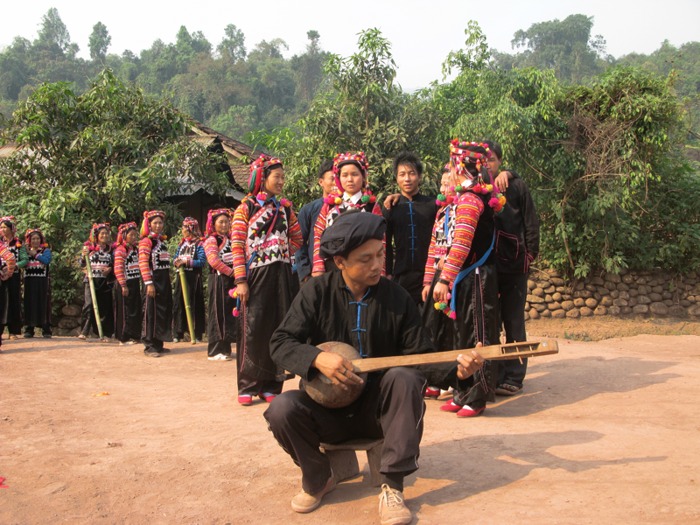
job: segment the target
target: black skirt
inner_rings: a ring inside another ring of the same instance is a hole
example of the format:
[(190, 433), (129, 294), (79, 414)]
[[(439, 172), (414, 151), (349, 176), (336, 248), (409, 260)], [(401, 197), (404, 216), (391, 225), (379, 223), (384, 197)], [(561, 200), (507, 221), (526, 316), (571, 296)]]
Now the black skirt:
[[(93, 280), (101, 324), (104, 337), (112, 337), (114, 330), (114, 322), (112, 292), (112, 281), (103, 277), (95, 277)], [(89, 282), (85, 282), (84, 291), (84, 304), (82, 312), (82, 335), (88, 335), (92, 329), (93, 334), (99, 335), (92, 302), (92, 297), (90, 289)]]
[(219, 274), (213, 269), (208, 278), (208, 291), (209, 307), (207, 325), (207, 330), (208, 344), (212, 344), (220, 342), (232, 343), (236, 342), (237, 332), (238, 332), (237, 321), (232, 312), (237, 302), (229, 296), (229, 290), (234, 287), (234, 279), (228, 276)]
[(156, 297), (152, 298), (147, 296), (144, 285), (144, 299), (142, 337), (143, 341), (164, 341), (168, 342), (172, 341), (172, 288), (170, 278), (170, 273), (168, 269), (154, 270), (152, 273), (152, 282), (156, 290)]
[(8, 297), (7, 316), (7, 323), (9, 332), (16, 335), (21, 332), (22, 322), (22, 307), (21, 282), (20, 272), (17, 271), (4, 283), (7, 288)]
[(113, 291), (115, 322), (115, 338), (121, 342), (125, 342), (131, 339), (136, 340), (140, 339), (142, 319), (142, 303), (140, 279), (130, 279), (126, 281), (129, 296), (124, 296), (120, 285), (116, 283)]
[[(429, 337), (433, 340), (437, 351), (474, 348), (479, 341), (485, 346), (498, 343), (500, 323), (498, 301), (497, 271), (494, 265), (483, 265), (458, 283), (456, 301), (457, 318), (453, 320), (442, 312), (435, 309), (432, 297), (434, 288), (440, 277), (440, 271), (436, 272), (430, 287), (428, 298), (423, 309), (423, 325)], [(455, 403), (480, 408), (487, 402), (495, 399), (494, 391), (497, 378), (497, 362), (486, 361), (484, 367), (464, 383), (467, 387), (455, 393)], [(452, 385), (437, 385), (431, 385), (445, 388)]]
[(50, 326), (51, 320), (51, 289), (50, 276), (44, 277), (25, 277), (24, 282), (24, 309), (25, 325), (29, 327), (46, 327)]
[[(190, 303), (194, 324), (194, 334), (197, 339), (201, 339), (205, 329), (205, 305), (204, 301), (202, 273), (201, 269), (194, 269), (192, 270), (183, 270), (188, 288)], [(173, 331), (178, 338), (189, 332), (189, 328), (187, 319), (179, 273), (176, 272), (176, 276), (174, 288), (173, 311)]]
[(272, 334), (284, 318), (298, 289), (298, 281), (293, 274), (290, 263), (276, 262), (250, 270), (248, 278), (249, 296), (247, 305), (241, 308), (237, 342), (237, 359), (239, 363), (239, 373), (248, 377), (264, 381), (284, 379), (284, 372), (275, 365), (271, 358), (269, 345)]

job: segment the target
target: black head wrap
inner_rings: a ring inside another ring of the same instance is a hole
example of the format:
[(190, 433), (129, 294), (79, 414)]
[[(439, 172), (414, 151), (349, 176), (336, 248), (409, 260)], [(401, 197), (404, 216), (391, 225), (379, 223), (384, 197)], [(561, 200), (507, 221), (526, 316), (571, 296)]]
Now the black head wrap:
[(382, 217), (370, 213), (348, 210), (337, 218), (321, 235), (320, 252), (322, 257), (327, 258), (337, 255), (347, 256), (353, 250), (371, 239), (383, 240), (386, 229), (386, 222)]

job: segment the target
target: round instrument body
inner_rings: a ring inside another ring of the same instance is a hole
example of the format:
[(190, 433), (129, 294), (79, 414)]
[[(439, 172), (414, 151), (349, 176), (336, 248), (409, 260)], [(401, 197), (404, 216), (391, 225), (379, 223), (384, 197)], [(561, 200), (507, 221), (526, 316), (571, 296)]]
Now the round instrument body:
[[(349, 405), (359, 398), (364, 388), (364, 384), (347, 384), (345, 389), (339, 385), (334, 385), (327, 377), (319, 372), (311, 381), (302, 381), (303, 388), (309, 396), (317, 403), (327, 408), (341, 408)], [(316, 345), (320, 349), (338, 354), (350, 361), (360, 358), (359, 352), (353, 347), (345, 343), (332, 341)], [(357, 374), (365, 381), (368, 374)]]

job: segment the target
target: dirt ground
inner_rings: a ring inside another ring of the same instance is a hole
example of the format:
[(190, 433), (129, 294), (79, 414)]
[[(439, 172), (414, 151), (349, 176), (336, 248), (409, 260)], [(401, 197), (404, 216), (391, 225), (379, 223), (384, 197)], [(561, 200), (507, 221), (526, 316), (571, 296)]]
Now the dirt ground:
[[(139, 523), (360, 525), (377, 523), (377, 490), (362, 476), (339, 486), (312, 515), (295, 515), (288, 501), (299, 489), (299, 471), (269, 434), (262, 416), (264, 402), (242, 408), (235, 402), (235, 363), (206, 361), (206, 345), (174, 344), (172, 354), (157, 360), (145, 358), (140, 347), (57, 338), (4, 341), (0, 358), (0, 477), (6, 478), (0, 492), (0, 524), (86, 524)], [(560, 354), (531, 359), (524, 394), (489, 405), (483, 417), (465, 420), (439, 411), (440, 401), (429, 401), (419, 471), (407, 479), (405, 494), (418, 524), (511, 523), (700, 523), (700, 323), (588, 320), (538, 320), (527, 323), (531, 340), (543, 335), (559, 338)], [(368, 474), (365, 457), (359, 460), (364, 474)], [(297, 381), (289, 381), (285, 388), (295, 388)]]

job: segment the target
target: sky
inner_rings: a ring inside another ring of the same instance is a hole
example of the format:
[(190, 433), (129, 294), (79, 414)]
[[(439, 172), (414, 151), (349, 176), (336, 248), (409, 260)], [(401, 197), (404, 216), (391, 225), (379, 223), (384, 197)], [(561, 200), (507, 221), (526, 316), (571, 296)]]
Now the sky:
[(502, 52), (514, 52), (510, 43), (516, 30), (527, 29), (534, 23), (565, 18), (572, 14), (583, 14), (594, 18), (593, 35), (602, 35), (607, 42), (607, 53), (617, 57), (634, 52), (648, 54), (657, 49), (665, 39), (675, 46), (692, 41), (700, 41), (700, 0), (688, 0), (496, 0), (489, 2), (470, 0), (352, 0), (348, 2), (335, 2), (331, 0), (268, 0), (255, 2), (233, 0), (204, 3), (175, 0), (115, 0), (110, 2), (90, 0), (33, 0), (29, 3), (15, 2), (3, 5), (0, 21), (0, 49), (9, 45), (17, 35), (34, 41), (41, 25), (41, 19), (51, 7), (56, 7), (73, 40), (80, 48), (79, 56), (89, 58), (88, 40), (93, 27), (98, 21), (105, 24), (112, 39), (108, 53), (120, 54), (127, 49), (137, 54), (158, 39), (173, 43), (180, 26), (184, 25), (190, 33), (201, 31), (215, 48), (224, 36), (224, 27), (233, 23), (246, 35), (246, 46), (249, 51), (261, 40), (283, 39), (289, 46), (286, 57), (303, 52), (308, 42), (306, 32), (313, 29), (320, 32), (320, 48), (347, 57), (356, 51), (359, 31), (377, 27), (389, 41), (398, 70), (397, 80), (405, 90), (417, 89), (442, 78), (441, 66), (450, 51), (464, 48), (466, 23), (471, 19), (478, 21), (490, 47)]

